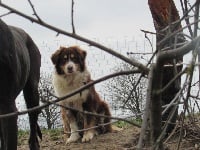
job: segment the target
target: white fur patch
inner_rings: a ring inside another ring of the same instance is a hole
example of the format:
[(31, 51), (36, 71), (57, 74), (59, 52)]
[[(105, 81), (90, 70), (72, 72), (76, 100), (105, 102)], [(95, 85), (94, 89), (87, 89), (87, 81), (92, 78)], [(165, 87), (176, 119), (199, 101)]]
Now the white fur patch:
[(78, 126), (77, 126), (76, 122), (71, 122), (73, 123), (70, 123), (71, 132), (72, 132), (69, 138), (67, 139), (66, 144), (68, 144), (74, 142), (75, 142), (81, 137), (78, 132), (75, 132), (78, 130)]
[[(76, 72), (69, 75), (60, 75), (55, 72), (53, 76), (53, 84), (56, 96), (61, 97), (66, 96), (68, 94), (81, 87), (85, 84), (83, 83), (87, 83), (89, 78), (90, 78), (90, 73), (86, 70), (82, 72)], [(63, 101), (61, 101), (61, 104), (69, 105), (66, 103), (73, 102), (77, 102), (81, 104), (85, 101), (89, 92), (89, 90), (85, 89), (87, 90), (82, 91), (81, 94), (79, 93)]]
[[(70, 75), (70, 74), (78, 71), (78, 66), (72, 61), (70, 61), (66, 63), (63, 67), (64, 68), (62, 68), (66, 75)], [(69, 71), (69, 70), (70, 66), (72, 70), (71, 69), (72, 72)]]
[(82, 141), (83, 142), (87, 142), (91, 141), (96, 134), (97, 134), (96, 131), (92, 130), (88, 130), (90, 131), (86, 131), (83, 136)]

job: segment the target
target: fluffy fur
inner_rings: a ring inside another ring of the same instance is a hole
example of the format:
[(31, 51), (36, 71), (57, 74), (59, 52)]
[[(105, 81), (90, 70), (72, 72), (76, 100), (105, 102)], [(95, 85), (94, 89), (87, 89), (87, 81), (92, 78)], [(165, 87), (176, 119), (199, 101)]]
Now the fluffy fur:
[[(62, 47), (53, 54), (51, 58), (53, 63), (55, 67), (55, 71), (53, 75), (53, 84), (55, 92), (58, 97), (62, 97), (75, 90), (79, 88), (85, 84), (91, 81), (90, 74), (85, 64), (86, 52), (78, 47), (74, 46), (68, 48)], [(61, 107), (61, 112), (63, 123), (64, 128), (64, 132), (67, 133), (71, 132), (71, 134), (65, 134), (66, 139), (66, 143), (76, 142), (80, 138), (82, 137), (82, 142), (87, 142), (91, 140), (95, 135), (112, 131), (111, 125), (101, 126), (95, 129), (90, 129), (83, 132), (83, 134), (79, 134), (79, 132), (76, 132), (77, 130), (90, 128), (97, 125), (110, 122), (110, 118), (102, 118), (89, 115), (84, 115), (80, 113), (62, 108)], [(69, 106), (81, 110), (111, 116), (108, 105), (102, 100), (101, 100), (94, 87), (93, 86), (59, 103), (64, 106)]]

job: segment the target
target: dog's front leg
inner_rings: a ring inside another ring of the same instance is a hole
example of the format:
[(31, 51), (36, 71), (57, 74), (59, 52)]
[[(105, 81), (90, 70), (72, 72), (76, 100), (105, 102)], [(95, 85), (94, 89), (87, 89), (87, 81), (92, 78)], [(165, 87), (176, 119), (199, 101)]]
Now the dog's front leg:
[(84, 116), (84, 130), (85, 128), (84, 134), (82, 140), (82, 142), (88, 142), (93, 139), (94, 136), (98, 134), (97, 130), (95, 129), (97, 128), (93, 128), (96, 124), (96, 120), (94, 116)]
[(67, 116), (69, 121), (69, 125), (71, 130), (71, 134), (69, 138), (67, 139), (66, 144), (73, 143), (71, 142), (76, 142), (80, 137), (79, 132), (76, 131), (78, 131), (78, 127), (76, 119), (73, 113), (69, 110), (67, 110)]
[(70, 127), (69, 121), (67, 116), (67, 112), (66, 108), (61, 107), (61, 113), (63, 125), (64, 131), (64, 140), (66, 141), (70, 136), (70, 130), (71, 132)]

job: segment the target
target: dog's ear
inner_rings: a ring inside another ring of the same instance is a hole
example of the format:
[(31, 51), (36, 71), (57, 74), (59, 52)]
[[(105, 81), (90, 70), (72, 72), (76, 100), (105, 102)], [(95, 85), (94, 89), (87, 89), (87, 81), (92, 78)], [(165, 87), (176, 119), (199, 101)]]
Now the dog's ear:
[(60, 53), (61, 53), (62, 48), (60, 46), (60, 49), (56, 51), (56, 52), (52, 54), (51, 59), (53, 64), (56, 65), (58, 61)]
[(75, 52), (76, 52), (78, 57), (81, 70), (82, 71), (84, 71), (85, 67), (85, 60), (87, 53), (86, 51), (81, 49), (80, 47), (76, 46), (73, 47)]
[(78, 52), (83, 60), (85, 60), (86, 56), (87, 56), (87, 52), (79, 47), (77, 47), (75, 48), (79, 51)]
[(86, 58), (87, 54), (87, 52), (83, 50), (80, 52), (83, 54), (81, 54), (84, 60)]

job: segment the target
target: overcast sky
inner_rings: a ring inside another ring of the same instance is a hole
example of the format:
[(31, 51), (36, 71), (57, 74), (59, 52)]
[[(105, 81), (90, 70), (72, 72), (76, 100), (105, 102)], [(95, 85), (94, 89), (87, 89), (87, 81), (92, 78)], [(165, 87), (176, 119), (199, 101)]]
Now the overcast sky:
[[(146, 0), (124, 0), (126, 1), (118, 0), (75, 0), (75, 8), (74, 12), (75, 20), (75, 26), (78, 34), (91, 38), (96, 37), (101, 38), (105, 38), (111, 36), (119, 37), (120, 36), (130, 36), (140, 34), (140, 29), (153, 30), (153, 25), (148, 5)], [(58, 0), (54, 1), (50, 0), (31, 0), (37, 11), (39, 16), (46, 22), (66, 30), (67, 31), (71, 31), (71, 17), (70, 19), (71, 11), (71, 0)], [(24, 19), (13, 14), (3, 18), (7, 23), (18, 26), (24, 29), (34, 38), (42, 40), (55, 36), (55, 33), (50, 33), (45, 28), (39, 27)], [(9, 5), (14, 8), (30, 15), (32, 14), (32, 10), (31, 10), (27, 0), (4, 0), (3, 2)], [(3, 12), (7, 12), (6, 10)], [(1, 13), (2, 15), (2, 8)]]
[[(148, 0), (74, 0), (75, 3), (74, 8), (74, 21), (77, 34), (99, 42), (106, 40), (110, 42), (108, 45), (115, 45), (116, 41), (123, 42), (124, 39), (133, 39), (135, 47), (142, 47), (144, 39), (144, 34), (140, 31), (141, 29), (150, 31), (154, 31), (154, 28), (151, 14), (148, 5)], [(53, 51), (54, 51), (61, 45), (63, 46), (72, 44), (76, 40), (60, 35), (57, 37), (55, 32), (45, 28), (41, 26), (31, 22), (15, 14), (11, 14), (2, 18), (6, 23), (15, 26), (20, 27), (30, 34), (30, 35), (36, 43), (41, 51), (43, 57), (45, 56), (49, 58)], [(47, 23), (67, 31), (70, 32), (72, 31), (71, 22), (71, 0), (32, 0), (35, 9), (42, 20)], [(32, 16), (33, 12), (27, 0), (2, 0), (2, 2), (28, 15)], [(0, 15), (8, 12), (9, 11), (0, 7)], [(51, 48), (52, 51), (48, 53), (44, 48), (44, 42), (50, 50)], [(179, 1), (175, 1), (179, 11), (180, 9), (181, 11)], [(129, 50), (124, 50), (125, 53)], [(139, 51), (144, 48), (143, 46)], [(180, 10), (180, 16), (182, 13)]]
[[(74, 8), (74, 21), (77, 34), (99, 42), (102, 42), (115, 49), (121, 51), (125, 55), (130, 50), (140, 51), (144, 49), (148, 49), (144, 41), (144, 34), (140, 31), (141, 29), (150, 31), (154, 31), (154, 28), (151, 14), (149, 9), (147, 0), (74, 0), (75, 3)], [(20, 27), (30, 34), (30, 35), (36, 43), (40, 50), (41, 51), (43, 60), (47, 59), (48, 63), (53, 67), (50, 61), (50, 56), (60, 45), (67, 46), (76, 44), (76, 40), (60, 35), (57, 37), (55, 32), (45, 28), (41, 26), (31, 22), (15, 14), (11, 14), (2, 18), (6, 23), (15, 26)], [(71, 22), (71, 0), (32, 0), (35, 9), (42, 20), (47, 23), (67, 31), (70, 32), (72, 31)], [(28, 15), (32, 16), (33, 12), (27, 0), (2, 0), (2, 2)], [(94, 48), (88, 53), (88, 62), (92, 58), (97, 57), (99, 50), (93, 50)], [(106, 57), (110, 62), (109, 56), (101, 56), (95, 59), (102, 62), (99, 63), (103, 63)], [(0, 7), (0, 13), (1, 15), (9, 11)], [(179, 10), (181, 10), (179, 2), (176, 1), (176, 4)], [(88, 63), (91, 69), (92, 69), (97, 67), (90, 66), (95, 63)], [(124, 46), (128, 40), (129, 44)], [(103, 66), (106, 64), (100, 64)], [(180, 11), (180, 15), (182, 12)]]
[[(139, 30), (142, 29), (152, 31), (154, 31), (151, 15), (149, 10), (147, 0), (79, 0), (75, 0), (74, 11), (74, 21), (77, 35), (78, 34), (93, 40), (95, 39), (100, 41), (110, 40), (108, 45), (113, 45), (112, 41), (116, 42), (118, 40), (122, 41), (126, 38), (133, 38), (137, 41), (140, 39), (144, 40), (144, 34)], [(6, 23), (15, 26), (20, 27), (26, 31), (31, 36), (38, 46), (42, 54), (42, 58), (46, 57), (49, 61), (49, 59), (53, 51), (54, 51), (61, 45), (68, 46), (76, 40), (74, 40), (65, 36), (60, 35), (56, 38), (56, 33), (52, 31), (14, 14), (12, 14), (2, 18)], [(72, 31), (71, 22), (71, 0), (31, 0), (37, 12), (41, 19), (47, 23), (70, 32)], [(22, 12), (31, 16), (33, 12), (27, 0), (2, 0), (2, 2)], [(5, 9), (1, 8), (0, 10), (0, 14), (3, 14), (9, 12)], [(44, 49), (44, 42), (51, 50), (50, 52)]]
[[(143, 45), (144, 38), (144, 34), (140, 31), (141, 29), (150, 31), (154, 31), (154, 28), (151, 14), (149, 9), (147, 0), (74, 0), (75, 3), (74, 8), (74, 21), (77, 34), (99, 42), (108, 41), (108, 46), (116, 45), (116, 41), (123, 42), (127, 39), (131, 39), (134, 43), (132, 41), (132, 47), (134, 44), (134, 48), (141, 47), (140, 51), (145, 48), (140, 45)], [(60, 45), (65, 46), (65, 45), (69, 46), (70, 44), (75, 43), (76, 40), (60, 35), (57, 37), (55, 32), (45, 28), (41, 26), (31, 22), (15, 14), (11, 14), (2, 18), (6, 23), (15, 26), (20, 27), (26, 31), (31, 36), (38, 46), (42, 54), (42, 58), (47, 57), (48, 61), (53, 51), (55, 51)], [(72, 31), (71, 22), (71, 0), (31, 0), (38, 14), (43, 21), (50, 24), (67, 31), (70, 32)], [(2, 0), (2, 2), (28, 15), (32, 16), (33, 12), (27, 0)], [(0, 7), (0, 13), (1, 15), (9, 11)], [(50, 52), (44, 49), (44, 44), (51, 50)], [(181, 10), (179, 2), (176, 1), (176, 4), (179, 10)], [(128, 51), (127, 49), (123, 51), (126, 53)], [(113, 47), (117, 49), (120, 47)], [(180, 11), (180, 15), (182, 12)]]
[[(111, 37), (117, 38), (126, 37), (135, 37), (136, 39), (141, 36), (144, 37), (144, 34), (139, 30), (142, 29), (150, 31), (154, 31), (153, 23), (147, 0), (75, 0), (74, 17), (75, 25), (77, 34), (90, 38), (98, 38), (103, 39)], [(71, 0), (32, 0), (33, 5), (34, 5), (37, 12), (41, 19), (47, 23), (55, 26), (65, 30), (71, 32)], [(31, 36), (38, 45), (44, 41), (48, 41), (51, 39), (55, 39), (56, 33), (44, 28), (21, 17), (14, 14), (12, 14), (2, 18), (6, 23), (17, 26), (22, 28), (31, 35)], [(33, 14), (32, 10), (27, 0), (1, 0), (6, 4), (29, 15)], [(2, 8), (0, 10), (0, 14), (6, 13), (8, 11)], [(58, 39), (64, 39), (61, 35)], [(177, 2), (178, 7), (180, 2)]]

